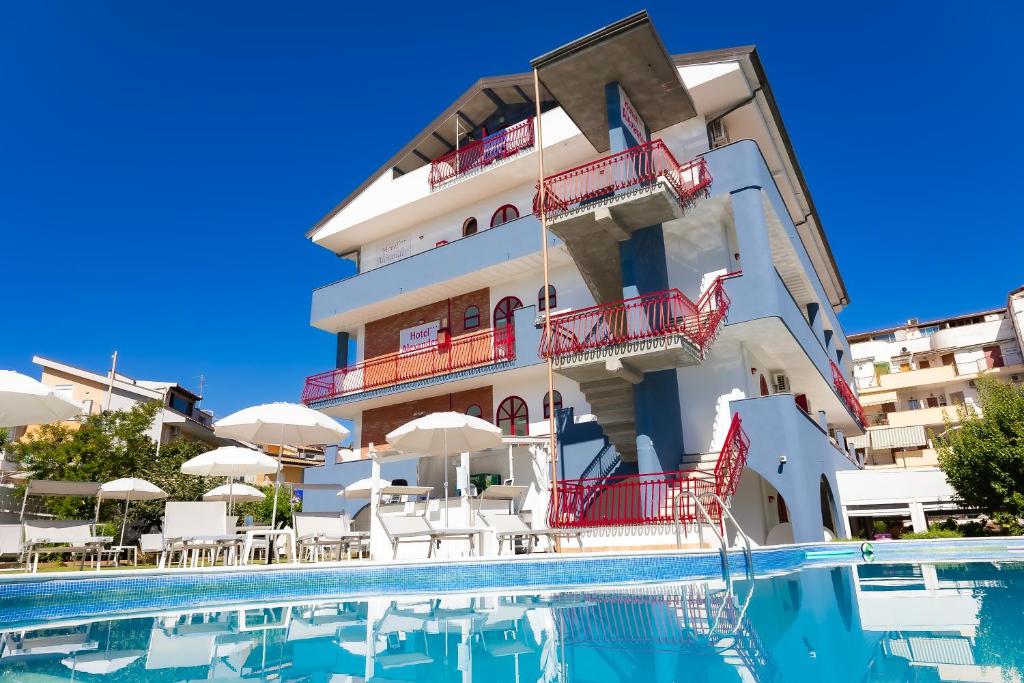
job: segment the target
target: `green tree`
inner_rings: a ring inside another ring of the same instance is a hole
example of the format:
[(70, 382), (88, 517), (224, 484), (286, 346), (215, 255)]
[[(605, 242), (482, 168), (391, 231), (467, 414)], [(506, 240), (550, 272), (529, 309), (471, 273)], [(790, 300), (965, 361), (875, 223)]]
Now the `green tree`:
[(991, 377), (980, 377), (977, 383), (982, 414), (978, 415), (964, 406), (958, 407), (959, 427), (947, 419), (945, 433), (937, 439), (940, 466), (951, 485), (965, 504), (993, 513), (1001, 513), (1011, 527), (1019, 526), (1017, 519), (1024, 514), (1024, 387), (1008, 384)]
[[(183, 439), (163, 444), (158, 455), (155, 442), (147, 435), (160, 404), (154, 402), (138, 405), (128, 410), (110, 411), (88, 417), (79, 424), (60, 423), (42, 426), (29, 437), (11, 446), (14, 454), (33, 479), (104, 482), (123, 477), (139, 477), (150, 481), (168, 493), (171, 500), (196, 501), (211, 484), (210, 480), (180, 473), (180, 465), (188, 459), (210, 448), (205, 444)], [(93, 516), (95, 500), (90, 498), (50, 498), (45, 501), (46, 510), (61, 519), (89, 519)], [(163, 512), (164, 500), (131, 503), (131, 527), (141, 530), (157, 527)], [(102, 504), (100, 518), (114, 523), (119, 533), (124, 502), (110, 499)]]

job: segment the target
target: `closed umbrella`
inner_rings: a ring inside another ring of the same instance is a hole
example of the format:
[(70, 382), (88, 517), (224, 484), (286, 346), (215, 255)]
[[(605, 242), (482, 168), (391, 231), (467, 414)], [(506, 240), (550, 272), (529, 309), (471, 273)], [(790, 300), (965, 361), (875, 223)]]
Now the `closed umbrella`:
[(0, 370), (0, 428), (12, 427), (36, 424), (45, 424), (68, 419), (82, 413), (82, 407), (55, 394), (53, 389), (30, 377), (10, 370)]
[(386, 439), (391, 446), (400, 452), (444, 457), (445, 524), (448, 524), (448, 477), (449, 469), (448, 456), (453, 453), (469, 453), (494, 448), (502, 443), (502, 432), (500, 428), (482, 419), (456, 412), (441, 412), (427, 415), (409, 422), (386, 435)]
[(152, 500), (166, 498), (168, 494), (155, 485), (143, 479), (131, 477), (109, 481), (100, 486), (98, 497), (110, 499), (124, 500), (125, 504), (119, 545), (123, 545), (129, 505), (131, 501)]
[(277, 402), (247, 408), (220, 419), (214, 425), (216, 434), (223, 437), (248, 441), (262, 445), (277, 444), (279, 448), (278, 466), (275, 471), (275, 487), (272, 514), (272, 526), (276, 521), (277, 495), (280, 484), (280, 458), (283, 454), (285, 444), (296, 446), (327, 445), (340, 443), (349, 433), (347, 429), (326, 415), (300, 404)]
[(232, 482), (228, 484), (219, 486), (203, 494), (202, 498), (206, 501), (258, 502), (265, 499), (265, 494), (256, 488), (245, 484)]
[[(232, 479), (237, 476), (252, 476), (274, 473), (279, 465), (277, 460), (261, 452), (253, 449), (236, 446), (225, 446), (198, 455), (185, 462), (181, 467), (181, 473), (200, 476), (223, 476)], [(229, 511), (233, 506), (233, 502), (229, 497)]]

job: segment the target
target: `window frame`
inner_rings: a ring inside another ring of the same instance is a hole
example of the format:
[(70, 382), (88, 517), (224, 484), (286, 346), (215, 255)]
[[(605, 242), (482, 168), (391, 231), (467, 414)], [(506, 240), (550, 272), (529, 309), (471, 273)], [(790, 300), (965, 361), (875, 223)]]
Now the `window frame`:
[[(500, 402), (495, 413), (495, 423), (506, 436), (529, 436), (529, 409), (525, 400), (516, 395), (510, 395)], [(517, 424), (521, 421), (524, 430), (522, 434), (517, 433)], [(506, 432), (503, 424), (507, 420), (512, 431)]]
[[(462, 229), (462, 236), (467, 237), (479, 233), (479, 225), (478, 221), (475, 216), (471, 216), (463, 222)], [(467, 232), (467, 228), (471, 225), (469, 224), (473, 224), (473, 228), (472, 232)]]
[[(519, 218), (520, 214), (518, 208), (512, 204), (505, 204), (496, 209), (492, 216), (490, 222), (490, 228), (498, 227)], [(515, 215), (510, 218), (506, 218), (509, 209)], [(500, 216), (504, 219), (499, 223), (495, 222)]]
[[(463, 330), (466, 331), (480, 328), (481, 316), (479, 306), (471, 305), (464, 310)], [(470, 325), (470, 321), (474, 316), (471, 315), (470, 311), (475, 311), (475, 322)]]
[[(543, 411), (544, 419), (549, 420), (551, 416), (551, 412), (548, 399), (549, 397), (548, 392), (545, 391), (543, 395)], [(553, 389), (554, 405), (556, 413), (563, 408), (563, 399), (561, 394), (557, 389)]]
[[(498, 301), (493, 310), (492, 315), (492, 325), (495, 329), (509, 325), (514, 323), (514, 312), (524, 307), (522, 302), (517, 296), (505, 296)], [(515, 301), (518, 305), (509, 309), (507, 315), (503, 310), (500, 318), (499, 316), (499, 309), (504, 303)]]
[[(554, 284), (549, 283), (548, 287), (549, 293), (548, 298), (550, 301), (552, 310), (557, 308), (557, 289)], [(545, 298), (545, 289), (543, 285), (539, 289), (537, 299), (538, 311), (541, 312), (545, 310), (546, 301)]]
[[(473, 403), (466, 407), (464, 414), (482, 419), (483, 417), (482, 408), (478, 403)], [(475, 408), (478, 414), (474, 414), (472, 411)]]

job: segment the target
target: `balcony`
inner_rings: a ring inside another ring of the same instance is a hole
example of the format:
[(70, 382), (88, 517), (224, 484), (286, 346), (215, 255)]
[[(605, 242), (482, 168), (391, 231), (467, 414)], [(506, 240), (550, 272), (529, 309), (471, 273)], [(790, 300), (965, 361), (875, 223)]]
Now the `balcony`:
[(320, 373), (307, 378), (302, 395), (302, 402), (314, 408), (326, 407), (333, 401), (347, 397), (364, 395), (375, 390), (395, 388), (405, 384), (485, 367), (502, 366), (514, 362), (516, 356), (515, 343), (515, 327), (508, 326), (456, 337), (448, 345), (438, 345), (376, 357), (351, 366)]
[(958, 406), (945, 406), (931, 407), (887, 413), (888, 425), (892, 427), (929, 426), (943, 425), (947, 417), (954, 422), (959, 422)]
[(634, 383), (640, 381), (642, 373), (700, 363), (710, 348), (729, 309), (730, 300), (724, 289), (722, 276), (694, 303), (675, 288), (552, 316), (549, 333), (542, 337), (539, 353), (543, 358), (552, 358), (554, 370), (579, 382), (599, 380), (615, 373)]
[(833, 383), (836, 391), (842, 401), (858, 421), (862, 428), (867, 426), (868, 422), (862, 407), (859, 402), (856, 395), (852, 390), (846, 381), (841, 370), (834, 363), (830, 362), (833, 378)]
[(893, 390), (947, 383), (954, 381), (957, 377), (957, 368), (951, 365), (884, 374), (879, 377), (879, 387), (884, 390)]
[[(465, 292), (490, 286), (499, 278), (511, 278), (538, 272), (542, 265), (540, 231), (537, 219), (529, 214), (520, 218), (412, 255), (389, 264), (360, 273), (314, 290), (312, 298), (311, 325), (328, 332), (351, 331), (368, 322), (447, 298), (455, 291)], [(569, 264), (571, 259), (556, 237), (548, 235), (549, 260), (552, 265)]]
[[(618, 264), (618, 242), (627, 239), (636, 230), (680, 218), (697, 199), (707, 195), (711, 184), (711, 177), (703, 158), (680, 165), (663, 141), (655, 140), (547, 177), (544, 181), (544, 213), (552, 231), (566, 243), (596, 301), (616, 300), (621, 289)], [(541, 216), (539, 192), (534, 196), (534, 214)]]
[(534, 146), (534, 118), (530, 118), (457, 149), (434, 160), (431, 164), (428, 180), (432, 191), (472, 174), (480, 172), (492, 165), (516, 156)]

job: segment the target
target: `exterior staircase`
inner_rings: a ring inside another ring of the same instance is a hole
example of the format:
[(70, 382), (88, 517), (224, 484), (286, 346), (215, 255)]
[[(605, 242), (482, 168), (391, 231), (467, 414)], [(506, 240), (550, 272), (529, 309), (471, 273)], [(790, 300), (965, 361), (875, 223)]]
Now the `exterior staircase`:
[(633, 386), (629, 381), (613, 376), (603, 379), (581, 383), (580, 388), (609, 441), (613, 444), (624, 462), (636, 462), (637, 457), (635, 413), (633, 399)]

